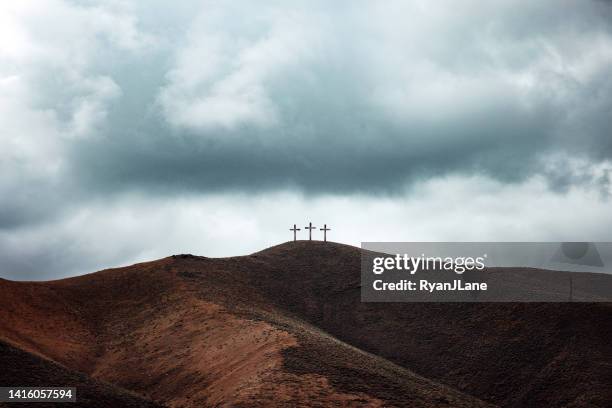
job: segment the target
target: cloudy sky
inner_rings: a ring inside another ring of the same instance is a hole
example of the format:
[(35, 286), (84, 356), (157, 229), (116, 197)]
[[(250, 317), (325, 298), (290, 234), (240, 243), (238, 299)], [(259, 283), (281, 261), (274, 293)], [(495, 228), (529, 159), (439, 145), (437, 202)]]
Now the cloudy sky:
[(31, 0), (0, 3), (0, 277), (15, 279), (51, 279), (181, 253), (222, 256), (246, 254), (292, 238), (289, 226), (328, 223), (332, 240), (358, 245), (360, 241), (612, 240), (612, 3), (600, 0), (424, 1), (263, 1), (97, 1)]

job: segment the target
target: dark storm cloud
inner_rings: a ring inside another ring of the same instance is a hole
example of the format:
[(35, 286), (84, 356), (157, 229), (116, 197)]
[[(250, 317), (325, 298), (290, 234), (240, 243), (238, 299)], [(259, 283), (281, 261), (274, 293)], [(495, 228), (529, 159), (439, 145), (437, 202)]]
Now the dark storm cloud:
[(421, 179), (453, 172), (484, 173), (506, 181), (519, 181), (535, 172), (539, 156), (553, 140), (549, 122), (553, 120), (547, 113), (523, 115), (513, 107), (499, 104), (455, 123), (416, 123), (397, 125), (386, 123), (382, 118), (356, 110), (335, 119), (331, 117), (322, 129), (314, 112), (302, 112), (302, 122), (288, 124), (286, 129), (277, 130), (241, 129), (233, 131), (219, 131), (213, 136), (185, 133), (168, 137), (172, 131), (159, 122), (159, 128), (137, 135), (126, 136), (120, 132), (108, 139), (75, 143), (71, 162), (82, 185), (106, 193), (119, 190), (139, 189), (172, 192), (178, 190), (208, 192), (224, 190), (276, 190), (286, 188), (303, 189), (311, 193), (390, 192), (401, 193), (405, 184)]
[[(163, 54), (127, 77), (113, 76), (124, 94), (110, 111), (105, 137), (77, 140), (68, 147), (71, 172), (85, 191), (109, 193), (118, 190), (184, 191), (259, 190), (295, 188), (314, 192), (372, 192), (397, 191), (399, 186), (436, 175), (479, 172), (504, 181), (518, 181), (544, 172), (546, 157), (551, 154), (605, 160), (612, 158), (610, 130), (612, 108), (610, 11), (591, 3), (565, 11), (548, 3), (538, 6), (504, 4), (501, 12), (486, 8), (481, 15), (451, 18), (433, 6), (433, 23), (404, 32), (399, 21), (380, 22), (393, 28), (390, 33), (363, 22), (363, 15), (349, 15), (345, 26), (329, 28), (322, 22), (324, 38), (313, 37), (309, 27), (298, 30), (283, 25), (283, 19), (294, 19), (297, 25), (313, 21), (281, 14), (258, 24), (224, 25), (229, 17), (225, 9), (217, 19), (196, 19), (187, 38), (179, 41), (175, 54)], [(409, 37), (420, 31), (429, 35), (438, 23), (450, 24), (435, 37), (411, 43)], [(286, 34), (298, 50), (288, 49), (281, 37)], [(370, 44), (373, 34), (381, 35), (380, 43)], [(235, 49), (234, 41), (247, 44)], [(492, 20), (489, 26), (480, 27), (488, 19)], [(344, 37), (351, 29), (351, 38)]]
[[(52, 70), (31, 69), (40, 109), (54, 109), (61, 132), (71, 120), (79, 137), (64, 138), (59, 154), (64, 161), (60, 190), (70, 187), (72, 196), (132, 190), (209, 192), (223, 190), (263, 190), (293, 188), (316, 192), (389, 192), (417, 180), (453, 173), (479, 173), (509, 182), (544, 173), (546, 155), (561, 154), (601, 161), (612, 157), (612, 139), (609, 134), (612, 106), (612, 44), (610, 7), (599, 2), (579, 3), (566, 1), (561, 8), (554, 2), (537, 3), (507, 2), (488, 6), (455, 13), (443, 5), (423, 7), (408, 1), (350, 11), (317, 3), (287, 9), (279, 4), (263, 7), (246, 6), (258, 19), (236, 14), (239, 5), (193, 7), (191, 15), (176, 11), (168, 30), (160, 32), (149, 10), (131, 9), (132, 17), (115, 17), (124, 31), (75, 52), (91, 58), (80, 75), (61, 77), (62, 64)], [(409, 28), (398, 14), (411, 12), (415, 18)], [(12, 203), (4, 209), (4, 218), (21, 219), (8, 213)], [(341, 24), (334, 18), (339, 12), (344, 18)], [(143, 43), (147, 51), (134, 53)]]
[[(107, 230), (104, 220), (85, 226), (93, 217), (90, 207), (110, 219), (122, 208), (103, 209), (116, 201), (132, 210), (114, 226), (133, 223), (143, 203), (190, 197), (243, 194), (249, 197), (290, 193), (316, 199), (329, 196), (391, 199), (401, 202), (418, 187), (438, 179), (489, 180), (511, 189), (520, 184), (530, 192), (532, 181), (543, 177), (553, 194), (572, 194), (574, 188), (594, 188), (609, 197), (612, 162), (612, 9), (610, 2), (561, 0), (484, 2), (467, 0), (463, 2), (296, 2), (182, 2), (178, 4), (81, 1), (41, 0), (34, 7), (26, 2), (0, 4), (0, 261), (6, 269), (33, 272), (49, 264), (52, 271), (88, 268), (84, 255), (103, 251), (98, 232)], [(145, 250), (131, 239), (112, 248), (113, 260), (134, 259)], [(83, 249), (78, 240), (91, 232), (90, 247)]]

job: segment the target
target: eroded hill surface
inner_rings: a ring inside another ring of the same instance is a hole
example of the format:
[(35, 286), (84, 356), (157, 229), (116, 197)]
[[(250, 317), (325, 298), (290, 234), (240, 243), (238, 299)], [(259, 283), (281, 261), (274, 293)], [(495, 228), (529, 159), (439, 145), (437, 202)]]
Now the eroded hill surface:
[(357, 406), (476, 407), (490, 404), (508, 407), (541, 407), (610, 406), (612, 401), (612, 308), (607, 304), (459, 304), (361, 303), (360, 298), (360, 249), (333, 243), (300, 241), (283, 244), (249, 256), (217, 259), (184, 255), (59, 281), (33, 283), (0, 281), (0, 339), (29, 355), (137, 394), (146, 400), (173, 407), (226, 406)]
[[(54, 387), (65, 386), (76, 387), (78, 404), (68, 404), (72, 406), (79, 406), (97, 408), (117, 407), (136, 408), (160, 408), (161, 406), (136, 394), (112, 385), (95, 380), (86, 375), (69, 369), (43, 358), (31, 354), (4, 342), (0, 341), (0, 383), (4, 386)], [(0, 403), (0, 407), (26, 407), (27, 403)], [(31, 405), (42, 408), (57, 406), (51, 403), (36, 403)]]
[[(10, 348), (57, 369), (42, 371), (60, 383), (72, 384), (75, 376), (130, 391), (137, 398), (173, 407), (230, 406), (358, 406), (471, 407), (488, 406), (482, 401), (420, 376), (405, 368), (346, 344), (300, 318), (280, 309), (248, 281), (240, 278), (242, 274), (256, 273), (249, 257), (221, 259), (210, 259), (188, 256), (175, 256), (158, 261), (52, 282), (33, 283), (0, 281), (0, 337)], [(20, 378), (24, 385), (31, 382), (29, 365), (24, 364), (23, 369), (12, 359), (11, 378)], [(58, 369), (73, 376), (54, 378)]]

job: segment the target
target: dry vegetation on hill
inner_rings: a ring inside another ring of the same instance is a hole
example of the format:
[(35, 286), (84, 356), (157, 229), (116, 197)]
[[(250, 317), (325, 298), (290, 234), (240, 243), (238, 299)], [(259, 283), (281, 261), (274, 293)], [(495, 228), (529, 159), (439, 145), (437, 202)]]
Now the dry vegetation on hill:
[(77, 385), (81, 406), (91, 406), (88, 398), (99, 399), (101, 406), (153, 406), (157, 404), (174, 407), (229, 406), (354, 406), (475, 407), (495, 405), (507, 407), (549, 407), (608, 406), (612, 405), (612, 307), (608, 304), (388, 304), (360, 303), (360, 249), (333, 243), (299, 241), (273, 247), (249, 256), (214, 259), (181, 254), (156, 261), (47, 283), (0, 281), (0, 385)]

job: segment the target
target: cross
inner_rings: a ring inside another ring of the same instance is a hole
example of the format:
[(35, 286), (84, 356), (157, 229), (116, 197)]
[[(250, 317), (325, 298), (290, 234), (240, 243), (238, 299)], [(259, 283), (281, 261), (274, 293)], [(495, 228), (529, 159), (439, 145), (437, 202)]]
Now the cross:
[(323, 228), (320, 228), (320, 230), (324, 232), (324, 242), (326, 242), (326, 232), (332, 230), (328, 228), (327, 227), (325, 223)]
[(317, 228), (313, 226), (312, 227), (312, 222), (309, 222), (309, 226), (303, 228), (310, 230), (309, 231), (309, 240), (312, 240), (312, 230)]
[(296, 224), (294, 224), (293, 228), (290, 229), (290, 231), (293, 231), (294, 239), (294, 243), (296, 240), (296, 231), (300, 231), (301, 229), (296, 228)]

